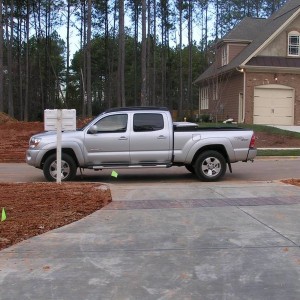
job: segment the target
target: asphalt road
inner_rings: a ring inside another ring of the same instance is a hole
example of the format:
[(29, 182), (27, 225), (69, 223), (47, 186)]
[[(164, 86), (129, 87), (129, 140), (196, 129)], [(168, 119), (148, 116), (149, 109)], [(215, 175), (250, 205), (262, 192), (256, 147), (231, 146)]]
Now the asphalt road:
[[(298, 158), (289, 158), (257, 159), (252, 163), (250, 162), (246, 163), (240, 162), (232, 165), (233, 173), (227, 172), (221, 182), (270, 181), (293, 178), (300, 178), (300, 157)], [(92, 182), (117, 183), (136, 182), (134, 183), (159, 182), (173, 183), (178, 181), (179, 183), (197, 182), (197, 178), (186, 170), (184, 167), (173, 167), (166, 169), (118, 169), (114, 170), (119, 174), (117, 178), (111, 176), (112, 170), (95, 171), (91, 170), (83, 170), (83, 174), (81, 177), (79, 169), (76, 180), (80, 180)], [(0, 182), (39, 182), (46, 181), (41, 170), (35, 168), (23, 163), (4, 163), (0, 165)]]

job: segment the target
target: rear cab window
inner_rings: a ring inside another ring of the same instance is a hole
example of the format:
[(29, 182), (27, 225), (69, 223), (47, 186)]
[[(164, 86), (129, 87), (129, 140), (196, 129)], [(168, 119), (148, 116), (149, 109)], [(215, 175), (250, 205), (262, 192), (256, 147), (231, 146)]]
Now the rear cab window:
[(154, 113), (135, 113), (133, 117), (133, 131), (136, 132), (145, 132), (162, 130), (164, 127), (164, 121), (163, 116), (162, 114)]

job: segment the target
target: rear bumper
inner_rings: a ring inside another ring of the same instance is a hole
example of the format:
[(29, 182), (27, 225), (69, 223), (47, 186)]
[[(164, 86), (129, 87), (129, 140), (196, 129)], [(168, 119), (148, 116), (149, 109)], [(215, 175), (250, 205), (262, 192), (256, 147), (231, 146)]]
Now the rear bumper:
[(256, 148), (253, 148), (249, 149), (247, 158), (247, 162), (248, 160), (252, 160), (256, 157), (257, 153), (257, 149)]

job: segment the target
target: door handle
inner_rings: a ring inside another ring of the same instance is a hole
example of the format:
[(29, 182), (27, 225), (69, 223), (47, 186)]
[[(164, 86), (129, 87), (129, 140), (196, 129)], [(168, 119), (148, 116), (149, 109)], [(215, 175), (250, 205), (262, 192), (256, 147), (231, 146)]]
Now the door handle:
[(167, 137), (163, 135), (161, 135), (156, 138), (158, 139), (166, 139)]
[(128, 138), (124, 136), (122, 136), (118, 139), (121, 140), (128, 140)]

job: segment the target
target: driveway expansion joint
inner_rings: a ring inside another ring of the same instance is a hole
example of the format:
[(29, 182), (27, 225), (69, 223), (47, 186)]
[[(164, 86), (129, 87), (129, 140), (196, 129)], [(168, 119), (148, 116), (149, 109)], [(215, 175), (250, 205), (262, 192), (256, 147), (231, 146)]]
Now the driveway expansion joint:
[(245, 214), (259, 223), (269, 229), (275, 233), (279, 235), (284, 239), (285, 239), (290, 242), (296, 247), (299, 247), (300, 245), (299, 245), (295, 242), (289, 238), (284, 235), (274, 228), (270, 226), (264, 222), (263, 222), (249, 213), (242, 209), (242, 207), (236, 207)]

